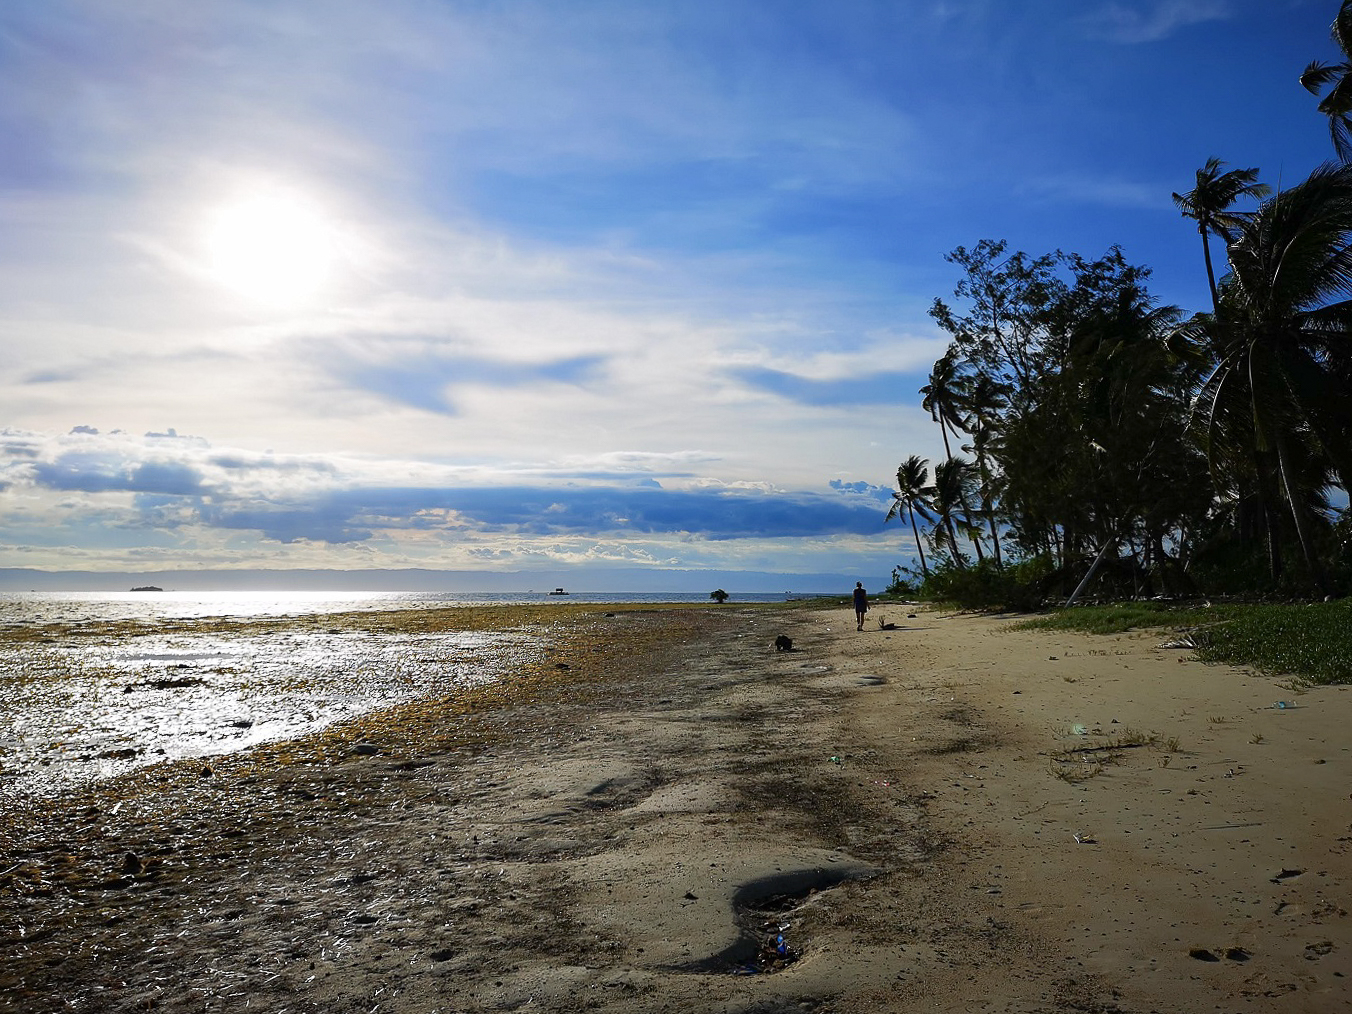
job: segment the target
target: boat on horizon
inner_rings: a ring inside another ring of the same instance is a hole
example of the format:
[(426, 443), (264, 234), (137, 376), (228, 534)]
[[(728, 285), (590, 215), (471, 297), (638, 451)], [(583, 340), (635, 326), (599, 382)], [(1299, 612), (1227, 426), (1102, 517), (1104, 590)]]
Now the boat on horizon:
[(558, 596), (567, 595), (569, 594), (563, 587), (559, 587), (548, 593), (549, 595)]

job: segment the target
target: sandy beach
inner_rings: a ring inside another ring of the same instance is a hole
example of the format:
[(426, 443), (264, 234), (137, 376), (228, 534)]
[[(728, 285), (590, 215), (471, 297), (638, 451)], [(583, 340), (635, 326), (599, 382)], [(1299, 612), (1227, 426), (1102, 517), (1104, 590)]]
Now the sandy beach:
[[(1279, 678), (1197, 663), (1158, 632), (1102, 637), (1010, 630), (1013, 619), (882, 605), (858, 633), (849, 608), (725, 607), (576, 609), (552, 629), (549, 649), (512, 681), (400, 707), (297, 741), (215, 759), (155, 766), (19, 810), (0, 834), (0, 1011), (203, 1012), (727, 1011), (1284, 1012), (1348, 1010), (1352, 972), (1352, 688), (1297, 689)], [(776, 635), (792, 637), (793, 651), (776, 651)]]

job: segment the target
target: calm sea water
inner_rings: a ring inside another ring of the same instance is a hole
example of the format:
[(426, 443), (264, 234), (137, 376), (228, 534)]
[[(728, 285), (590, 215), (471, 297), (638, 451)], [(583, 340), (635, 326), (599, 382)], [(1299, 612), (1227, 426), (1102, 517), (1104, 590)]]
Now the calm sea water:
[[(0, 593), (0, 626), (16, 622), (82, 622), (90, 620), (288, 616), (355, 611), (443, 607), (453, 605), (531, 604), (546, 602), (620, 603), (707, 603), (708, 593), (627, 593), (583, 592), (557, 596), (547, 592), (477, 593), (267, 591), (169, 592), (56, 592)], [(732, 596), (732, 603), (785, 601), (786, 593), (745, 593)]]
[[(245, 624), (246, 620), (487, 604), (537, 604), (543, 602), (708, 602), (707, 594), (521, 594), (257, 592), (0, 593), (0, 629), (43, 629), (59, 623), (66, 632), (33, 641), (0, 641), (0, 795), (41, 794), (163, 760), (204, 757), (294, 737), (381, 706), (443, 692), (449, 687), (498, 680), (543, 646), (536, 637), (520, 632), (496, 631), (388, 635), (334, 624)], [(785, 595), (737, 595), (733, 602), (784, 601)], [(115, 621), (137, 621), (135, 633), (105, 627)], [(210, 617), (241, 621), (239, 626), (193, 623)]]

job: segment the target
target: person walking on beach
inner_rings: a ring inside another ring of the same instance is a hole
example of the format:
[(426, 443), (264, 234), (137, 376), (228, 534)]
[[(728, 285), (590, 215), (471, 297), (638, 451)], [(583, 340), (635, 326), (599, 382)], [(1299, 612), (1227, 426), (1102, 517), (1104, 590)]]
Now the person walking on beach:
[(864, 616), (868, 609), (868, 603), (867, 594), (861, 582), (857, 582), (853, 594), (853, 604), (857, 621), (857, 630), (863, 631)]

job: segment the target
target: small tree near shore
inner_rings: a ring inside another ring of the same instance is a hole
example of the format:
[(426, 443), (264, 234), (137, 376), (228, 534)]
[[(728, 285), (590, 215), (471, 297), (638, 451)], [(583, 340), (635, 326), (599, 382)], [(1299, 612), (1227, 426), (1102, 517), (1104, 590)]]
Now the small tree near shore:
[(730, 597), (728, 593), (720, 588), (711, 592), (709, 597), (721, 605)]

